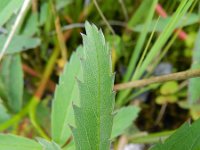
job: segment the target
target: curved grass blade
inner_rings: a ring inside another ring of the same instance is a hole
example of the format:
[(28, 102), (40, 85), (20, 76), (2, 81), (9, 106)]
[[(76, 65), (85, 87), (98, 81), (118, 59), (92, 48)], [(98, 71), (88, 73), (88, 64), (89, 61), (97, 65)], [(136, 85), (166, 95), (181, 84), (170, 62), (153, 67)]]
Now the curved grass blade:
[(75, 144), (77, 150), (110, 150), (110, 140), (112, 128), (113, 120), (113, 116), (112, 114), (114, 105), (114, 101), (115, 93), (113, 92), (114, 76), (112, 72), (112, 68), (111, 55), (107, 44), (101, 31), (98, 30), (95, 25), (90, 25), (87, 21), (85, 25), (86, 29), (86, 35), (83, 35), (83, 42), (84, 56), (81, 60), (81, 64), (83, 73), (83, 79), (81, 82), (78, 78), (78, 84), (80, 96), (80, 107), (74, 105), (74, 110), (76, 127), (72, 128)]

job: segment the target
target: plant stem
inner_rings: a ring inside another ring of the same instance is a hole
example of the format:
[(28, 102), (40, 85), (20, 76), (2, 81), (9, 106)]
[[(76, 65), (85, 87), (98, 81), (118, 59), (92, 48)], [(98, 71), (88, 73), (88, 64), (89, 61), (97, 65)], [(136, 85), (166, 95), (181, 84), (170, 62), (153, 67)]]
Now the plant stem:
[(57, 47), (56, 47), (53, 52), (53, 53), (50, 58), (46, 67), (42, 78), (41, 79), (40, 85), (39, 86), (35, 94), (35, 98), (36, 96), (38, 99), (42, 99), (41, 98), (44, 92), (46, 86), (49, 80), (51, 74), (53, 70), (54, 65), (58, 56), (60, 51), (59, 51)]
[(174, 73), (166, 75), (155, 77), (154, 77), (147, 79), (140, 80), (124, 83), (115, 85), (114, 89), (117, 91), (126, 89), (142, 87), (150, 84), (159, 83), (175, 80), (183, 80), (196, 77), (200, 77), (200, 69), (195, 69), (197, 70), (181, 71), (183, 72)]
[(53, 53), (50, 59), (49, 60), (44, 72), (42, 79), (41, 77), (41, 82), (33, 97), (31, 99), (27, 106), (26, 106), (17, 114), (12, 117), (12, 118), (5, 122), (0, 125), (0, 131), (2, 131), (8, 128), (14, 124), (15, 123), (20, 121), (23, 117), (29, 113), (31, 121), (33, 125), (36, 129), (39, 134), (43, 137), (47, 139), (49, 139), (49, 138), (40, 127), (37, 123), (36, 120), (35, 115), (35, 111), (43, 94), (47, 84), (50, 76), (52, 73), (54, 65), (59, 54), (59, 52), (58, 48), (55, 48)]
[(12, 117), (12, 118), (5, 122), (0, 125), (0, 131), (2, 131), (8, 128), (14, 124), (15, 123), (20, 121), (21, 119), (22, 118), (28, 113), (30, 105), (31, 105), (32, 101), (30, 101), (20, 112)]
[(114, 36), (115, 34), (115, 33), (113, 29), (108, 22), (104, 15), (99, 7), (99, 6), (96, 0), (93, 0), (94, 3), (97, 9), (97, 10), (99, 13), (101, 17), (109, 29)]
[(130, 138), (129, 137), (129, 142), (134, 143), (152, 144), (153, 143), (159, 142), (161, 139), (164, 140), (174, 133), (176, 130), (171, 130), (173, 131), (167, 131), (156, 133), (149, 134), (145, 135), (141, 135), (137, 136), (136, 135)]
[(38, 105), (41, 98), (46, 88), (46, 86), (53, 71), (54, 65), (56, 61), (60, 51), (59, 51), (57, 47), (56, 47), (53, 52), (53, 53), (50, 58), (47, 65), (42, 78), (41, 81), (41, 82), (33, 97), (31, 101), (33, 100), (34, 101), (30, 107), (29, 112), (29, 114), (31, 122), (35, 128), (38, 133), (44, 138), (48, 140), (49, 140), (49, 138), (46, 134), (41, 128), (38, 124), (36, 120), (35, 114), (37, 106)]

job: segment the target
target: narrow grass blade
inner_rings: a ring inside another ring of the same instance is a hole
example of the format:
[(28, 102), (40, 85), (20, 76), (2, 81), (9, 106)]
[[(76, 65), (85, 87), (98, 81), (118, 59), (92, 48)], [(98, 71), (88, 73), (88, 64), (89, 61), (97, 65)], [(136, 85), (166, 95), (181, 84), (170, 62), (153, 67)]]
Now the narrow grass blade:
[[(173, 32), (175, 27), (179, 21), (186, 13), (192, 4), (195, 0), (182, 0), (180, 4), (176, 11), (169, 22), (165, 27), (163, 31), (155, 43), (150, 50), (143, 62), (138, 72), (136, 73), (138, 74), (133, 76), (135, 77), (131, 79), (132, 81), (141, 78), (141, 77), (144, 73), (148, 66), (153, 60), (161, 50), (161, 49), (165, 44)], [(117, 105), (121, 105), (125, 102), (123, 102), (129, 94), (130, 94), (131, 90), (126, 90), (122, 93), (124, 94), (119, 95), (117, 103)]]
[(141, 21), (145, 20), (145, 19), (148, 14), (149, 13), (143, 13), (148, 11), (147, 10), (149, 9), (149, 5), (150, 7), (152, 3), (152, 0), (143, 0), (145, 1), (141, 1), (141, 3), (139, 7), (136, 11), (131, 17), (128, 23), (128, 27), (130, 28), (134, 28), (135, 26), (136, 25), (140, 23), (141, 23)]
[(144, 61), (137, 76), (134, 78), (136, 79), (140, 78), (148, 66), (160, 51), (161, 49), (167, 41), (173, 32), (175, 27), (179, 21), (186, 13), (192, 4), (195, 0), (182, 0), (180, 4), (175, 13), (168, 24), (167, 24), (165, 28), (156, 42), (151, 49)]
[[(180, 19), (178, 23), (175, 27), (174, 30), (180, 28), (192, 25), (193, 24), (198, 23), (200, 19), (199, 20), (199, 15), (194, 13), (191, 13), (190, 15), (189, 13), (189, 17), (187, 17), (188, 15), (188, 14), (187, 14)], [(172, 17), (170, 16), (166, 18), (160, 18), (160, 19), (157, 26), (156, 27), (155, 31), (160, 32), (162, 32), (165, 26), (168, 24)], [(144, 24), (140, 24), (136, 26), (133, 29), (133, 31), (139, 32), (143, 32), (143, 28)], [(152, 32), (153, 31), (157, 21), (156, 18), (154, 21), (153, 19), (149, 27), (148, 32)], [(184, 21), (184, 25), (183, 23)]]
[[(129, 81), (132, 77), (133, 72), (135, 69), (141, 53), (143, 53), (142, 52), (147, 35), (148, 28), (150, 24), (153, 17), (154, 12), (156, 4), (157, 4), (157, 0), (152, 0), (154, 1), (151, 1), (150, 9), (148, 10), (148, 14), (146, 19), (145, 24), (143, 27), (143, 32), (141, 32), (138, 40), (136, 44), (136, 46), (132, 54), (127, 70), (125, 75), (123, 79), (123, 82), (125, 82)], [(127, 91), (122, 91), (118, 94), (117, 101), (117, 105), (121, 105), (122, 104), (124, 99), (130, 91), (131, 90), (125, 90)]]

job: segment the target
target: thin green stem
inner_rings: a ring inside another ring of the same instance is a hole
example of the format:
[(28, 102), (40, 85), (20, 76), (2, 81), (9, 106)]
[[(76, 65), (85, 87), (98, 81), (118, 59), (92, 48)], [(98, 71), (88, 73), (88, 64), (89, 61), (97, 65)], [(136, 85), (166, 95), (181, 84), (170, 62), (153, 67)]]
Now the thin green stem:
[(100, 8), (96, 0), (93, 0), (94, 3), (97, 9), (97, 10), (99, 13), (101, 17), (111, 32), (111, 33), (115, 35), (115, 32), (108, 22), (106, 18)]
[(2, 131), (10, 127), (14, 124), (18, 122), (28, 113), (30, 105), (32, 105), (32, 101), (30, 101), (19, 113), (15, 115), (11, 118), (5, 122), (0, 125), (0, 131)]
[(149, 134), (140, 136), (139, 134), (139, 136), (135, 135), (129, 138), (129, 142), (133, 143), (137, 143), (150, 144), (159, 142), (161, 139), (164, 140), (174, 133), (176, 130), (171, 130), (173, 131), (167, 131), (156, 133)]

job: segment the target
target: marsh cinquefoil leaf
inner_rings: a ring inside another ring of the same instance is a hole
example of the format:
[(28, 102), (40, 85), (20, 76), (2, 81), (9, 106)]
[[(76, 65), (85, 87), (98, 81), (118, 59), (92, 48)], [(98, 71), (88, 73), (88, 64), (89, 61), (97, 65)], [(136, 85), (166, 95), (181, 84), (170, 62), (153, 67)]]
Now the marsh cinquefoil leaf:
[(76, 126), (72, 130), (75, 142), (76, 150), (110, 150), (110, 140), (112, 128), (113, 120), (113, 116), (112, 114), (113, 110), (115, 93), (113, 91), (114, 74), (112, 72), (112, 68), (111, 55), (107, 43), (106, 43), (102, 32), (97, 29), (95, 25), (91, 25), (86, 22), (86, 35), (83, 35), (83, 45), (84, 55), (81, 59), (81, 65), (83, 73), (83, 81), (77, 79), (79, 89), (80, 99), (80, 107), (74, 105), (74, 109), (75, 119)]
[(38, 143), (33, 140), (26, 138), (14, 135), (8, 134), (0, 134), (0, 150), (42, 150), (42, 146)]
[(62, 149), (58, 146), (60, 145), (57, 145), (54, 141), (50, 141), (52, 142), (46, 140), (42, 138), (37, 138), (38, 141), (42, 146), (44, 150), (60, 150)]
[(111, 139), (115, 138), (123, 133), (125, 129), (127, 129), (137, 117), (140, 110), (138, 107), (134, 106), (127, 106), (129, 107), (124, 107), (118, 110), (116, 115), (114, 116), (112, 132)]
[[(21, 60), (20, 55), (16, 54), (17, 55), (10, 55), (4, 58), (2, 64), (2, 66), (0, 70), (0, 79), (2, 82), (4, 87), (3, 89), (5, 90), (3, 94), (3, 97), (1, 93), (2, 98), (7, 104), (9, 106), (10, 110), (14, 112), (18, 112), (21, 109), (23, 97), (23, 75), (22, 64)], [(4, 100), (3, 98), (7, 98), (5, 99)]]
[(199, 150), (200, 148), (200, 129), (199, 131), (200, 123), (200, 119), (199, 119), (191, 125), (188, 123), (186, 123), (183, 125), (173, 134), (163, 143), (160, 143), (151, 148), (150, 150)]
[(59, 83), (56, 88), (55, 95), (52, 108), (52, 136), (53, 140), (60, 144), (61, 145), (65, 144), (65, 143), (70, 136), (71, 135), (71, 131), (69, 127), (69, 123), (70, 125), (74, 124), (72, 123), (74, 119), (72, 106), (72, 102), (75, 104), (77, 104), (78, 96), (78, 88), (75, 79), (75, 77), (79, 77), (80, 72), (80, 61), (78, 56), (83, 52), (82, 47), (79, 47), (76, 52), (77, 53), (73, 53), (63, 72), (61, 76), (60, 75)]

